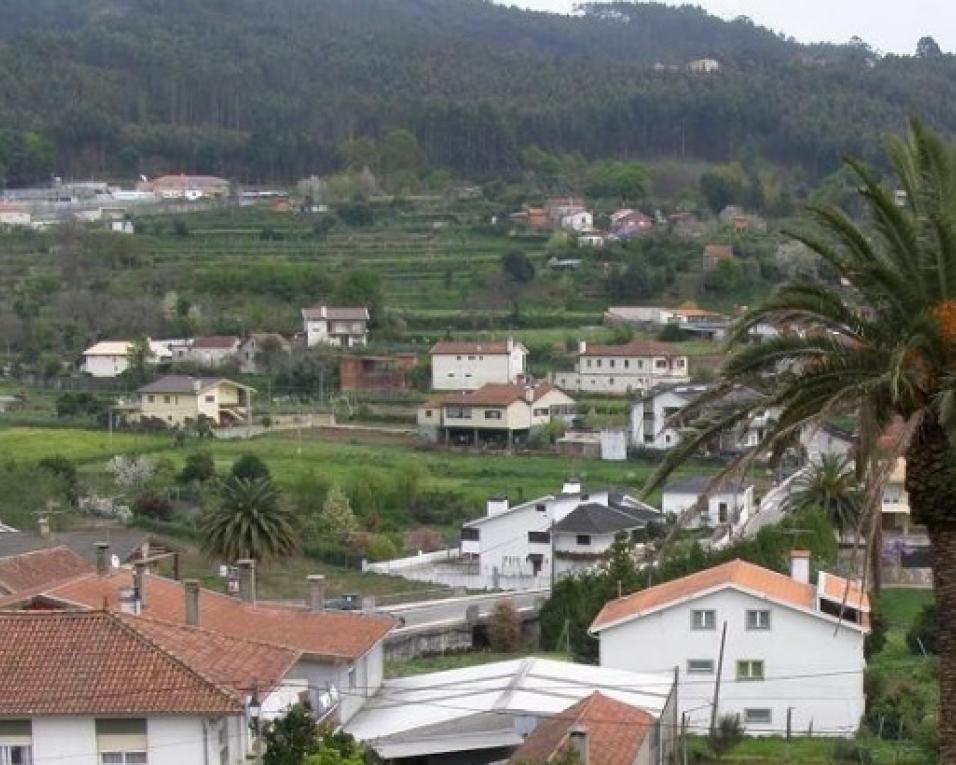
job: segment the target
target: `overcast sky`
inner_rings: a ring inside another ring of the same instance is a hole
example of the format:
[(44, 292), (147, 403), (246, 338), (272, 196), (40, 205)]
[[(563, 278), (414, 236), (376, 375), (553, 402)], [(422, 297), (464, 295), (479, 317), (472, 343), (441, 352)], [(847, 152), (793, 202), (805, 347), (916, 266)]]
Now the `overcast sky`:
[[(700, 5), (713, 14), (728, 19), (741, 15), (749, 16), (757, 23), (805, 42), (824, 41), (845, 42), (855, 35), (860, 36), (874, 47), (885, 52), (912, 53), (919, 38), (927, 34), (932, 35), (946, 52), (956, 52), (956, 0), (695, 0), (691, 3), (674, 0), (665, 0), (670, 5), (685, 4)], [(570, 12), (575, 0), (499, 0), (505, 4), (564, 13)]]

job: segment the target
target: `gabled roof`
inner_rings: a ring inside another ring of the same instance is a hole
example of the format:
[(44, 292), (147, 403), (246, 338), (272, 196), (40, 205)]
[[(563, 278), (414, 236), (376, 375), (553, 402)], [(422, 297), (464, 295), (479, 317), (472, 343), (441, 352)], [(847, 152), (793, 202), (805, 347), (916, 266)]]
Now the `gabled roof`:
[(325, 319), (329, 320), (346, 321), (367, 321), (369, 318), (369, 312), (367, 307), (361, 306), (345, 306), (337, 307), (320, 305), (309, 308), (302, 308), (301, 313), (304, 320), (321, 320)]
[(224, 378), (218, 377), (207, 378), (182, 375), (167, 375), (136, 390), (141, 394), (190, 394), (199, 393), (222, 384), (228, 384), (251, 391), (255, 390), (249, 386)]
[[(258, 641), (296, 649), (308, 654), (332, 660), (355, 660), (370, 651), (392, 629), (393, 621), (389, 616), (330, 611), (314, 612), (307, 609), (250, 604), (233, 597), (201, 588), (199, 602), (201, 624), (207, 629), (240, 639)], [(121, 592), (133, 587), (133, 572), (121, 569), (102, 576), (96, 574), (86, 575), (42, 590), (0, 598), (0, 608), (39, 602), (94, 609), (104, 607), (119, 610)], [(178, 624), (185, 624), (185, 590), (181, 583), (160, 576), (146, 575), (144, 616)]]
[(733, 252), (733, 247), (729, 245), (710, 244), (705, 246), (704, 251), (704, 256), (707, 258), (711, 258), (717, 260), (731, 259), (734, 257)]
[(663, 356), (667, 357), (682, 356), (687, 355), (670, 344), (653, 341), (634, 341), (623, 345), (595, 345), (587, 344), (584, 351), (579, 355), (587, 357), (593, 356), (638, 357), (658, 357)]
[(224, 687), (236, 689), (247, 689), (257, 686), (260, 691), (268, 692), (280, 682), (303, 654), (300, 650), (230, 636), (211, 630), (156, 620), (148, 617), (118, 614), (125, 624), (207, 678)]
[(23, 591), (69, 579), (92, 572), (93, 568), (89, 562), (65, 546), (37, 550), (0, 558), (0, 593), (7, 594)]
[[(729, 587), (753, 593), (781, 604), (817, 614), (823, 618), (836, 618), (825, 615), (817, 609), (818, 587), (739, 559), (735, 560), (607, 602), (591, 624), (590, 631), (596, 633), (620, 623), (633, 620), (688, 599)], [(858, 587), (851, 582), (846, 601), (847, 606), (865, 612), (869, 611), (869, 597)], [(822, 574), (825, 586), (832, 592), (839, 588), (839, 602), (842, 602), (848, 580), (829, 574)], [(843, 622), (852, 628), (862, 628), (851, 622)]]
[(100, 527), (95, 529), (68, 531), (54, 531), (49, 536), (23, 531), (0, 534), (0, 557), (19, 555), (33, 551), (47, 550), (57, 547), (66, 547), (91, 564), (95, 564), (96, 556), (95, 543), (101, 541), (109, 542), (111, 552), (117, 555), (122, 563), (138, 556), (144, 544), (149, 544), (153, 547), (160, 547), (163, 552), (173, 548), (166, 542), (157, 543), (153, 534), (132, 528)]
[(241, 342), (239, 337), (235, 336), (204, 336), (194, 338), (191, 348), (196, 349), (206, 349), (210, 350), (221, 349), (232, 349), (238, 346)]
[(72, 714), (95, 715), (128, 715), (158, 713), (219, 715), (240, 713), (245, 709), (240, 693), (217, 685), (127, 625), (116, 615), (103, 612), (61, 612), (0, 612), (0, 716), (22, 716)]
[(590, 765), (621, 765), (633, 762), (647, 734), (654, 722), (654, 717), (645, 711), (607, 696), (598, 691), (539, 725), (508, 761), (509, 765), (527, 762), (549, 762), (552, 758), (566, 751), (570, 745), (569, 734), (573, 728), (581, 726), (587, 733), (587, 756), (585, 761)]
[(543, 382), (533, 386), (499, 383), (489, 383), (476, 390), (445, 395), (431, 400), (425, 405), (432, 406), (462, 405), (471, 406), (507, 406), (518, 401), (528, 401), (526, 395), (530, 390), (531, 396), (530, 404), (536, 402), (553, 391), (566, 394), (548, 383)]
[[(714, 475), (689, 474), (672, 479), (665, 484), (662, 490), (663, 493), (691, 494), (699, 496), (707, 492), (714, 481)], [(716, 483), (712, 489), (713, 493), (728, 494), (726, 493), (741, 494), (747, 491), (753, 484), (746, 480), (741, 481), (727, 477)]]
[(132, 342), (124, 340), (115, 341), (107, 340), (98, 342), (83, 352), (82, 356), (127, 356)]
[(432, 355), (460, 355), (475, 354), (488, 355), (507, 355), (513, 350), (517, 350), (527, 354), (528, 350), (522, 343), (518, 342), (513, 343), (510, 349), (508, 341), (439, 341), (434, 344), (428, 352)]
[(651, 523), (664, 521), (662, 513), (647, 505), (631, 505), (623, 503), (611, 503), (607, 506), (593, 501), (578, 506), (554, 526), (555, 531), (559, 532), (605, 534), (642, 528)]

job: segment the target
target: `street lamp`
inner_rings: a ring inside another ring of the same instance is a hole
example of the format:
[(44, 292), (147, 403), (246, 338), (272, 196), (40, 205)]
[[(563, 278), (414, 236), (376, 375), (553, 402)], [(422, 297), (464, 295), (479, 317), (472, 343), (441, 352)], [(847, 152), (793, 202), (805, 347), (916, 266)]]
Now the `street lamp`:
[(254, 688), (250, 699), (247, 705), (247, 712), (254, 737), (254, 751), (256, 764), (260, 765), (261, 761), (260, 731), (261, 703), (258, 699), (256, 689)]

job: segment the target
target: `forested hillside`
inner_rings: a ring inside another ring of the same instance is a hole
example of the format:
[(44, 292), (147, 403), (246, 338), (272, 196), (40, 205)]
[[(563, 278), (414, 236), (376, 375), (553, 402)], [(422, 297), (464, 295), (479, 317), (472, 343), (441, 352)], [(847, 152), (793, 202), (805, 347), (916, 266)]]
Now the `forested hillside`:
[[(520, 11), (477, 0), (6, 0), (0, 4), (0, 175), (8, 185), (59, 175), (155, 173), (170, 170), (214, 172), (249, 180), (283, 180), (342, 167), (341, 142), (406, 127), (415, 134), (430, 166), (479, 180), (521, 171), (523, 152), (532, 144), (552, 152), (579, 152), (587, 157), (685, 157), (724, 161), (748, 153), (804, 168), (812, 178), (832, 169), (841, 153), (874, 155), (880, 137), (914, 112), (947, 130), (956, 129), (956, 57), (877, 57), (864, 46), (801, 46), (743, 20), (725, 23), (697, 9), (618, 3), (588, 6), (583, 16), (567, 17)], [(722, 71), (707, 75), (688, 73), (686, 62), (706, 56), (719, 59)]]

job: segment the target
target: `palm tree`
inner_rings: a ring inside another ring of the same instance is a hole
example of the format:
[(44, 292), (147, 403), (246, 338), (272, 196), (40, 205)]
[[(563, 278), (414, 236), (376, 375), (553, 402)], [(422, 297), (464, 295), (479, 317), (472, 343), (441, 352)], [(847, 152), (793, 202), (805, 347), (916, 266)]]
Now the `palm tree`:
[(856, 528), (862, 508), (862, 493), (858, 485), (854, 465), (845, 456), (837, 454), (823, 454), (818, 461), (813, 462), (799, 475), (794, 479), (791, 490), (784, 503), (786, 511), (795, 512), (818, 509), (822, 510), (833, 527), (843, 536), (847, 531)]
[[(746, 422), (760, 409), (777, 406), (781, 413), (754, 452), (775, 452), (797, 432), (839, 413), (857, 416), (861, 435), (858, 459), (864, 473), (866, 521), (873, 532), (879, 522), (880, 488), (898, 455), (906, 460), (906, 483), (913, 520), (928, 527), (939, 624), (940, 743), (942, 763), (956, 763), (956, 462), (953, 445), (956, 440), (956, 154), (942, 140), (914, 120), (905, 136), (888, 142), (886, 151), (906, 200), (881, 184), (861, 163), (848, 162), (857, 177), (867, 220), (859, 225), (837, 208), (810, 206), (815, 229), (791, 234), (818, 254), (840, 278), (839, 286), (799, 278), (782, 286), (760, 306), (748, 312), (734, 328), (720, 382), (704, 399), (717, 404), (737, 385), (748, 385), (765, 393), (768, 399), (711, 407), (712, 414), (697, 420), (648, 484), (648, 491), (659, 485), (674, 468), (720, 432)], [(759, 343), (747, 343), (751, 328), (767, 322), (781, 329), (781, 334)], [(877, 442), (895, 419), (899, 421), (888, 449), (877, 450)]]
[(297, 548), (298, 533), (294, 516), (282, 503), (277, 491), (269, 478), (249, 479), (231, 477), (222, 482), (220, 503), (200, 521), (203, 551), (234, 561), (245, 557), (260, 561), (290, 556)]

